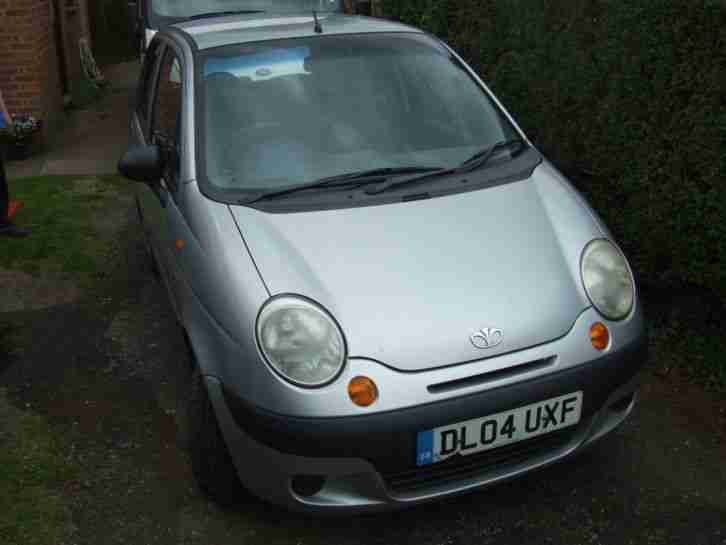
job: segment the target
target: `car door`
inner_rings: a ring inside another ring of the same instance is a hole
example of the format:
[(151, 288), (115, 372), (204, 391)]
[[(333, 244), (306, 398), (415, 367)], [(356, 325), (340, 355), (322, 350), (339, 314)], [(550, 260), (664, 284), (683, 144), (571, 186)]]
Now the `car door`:
[(139, 81), (136, 92), (133, 98), (133, 102), (130, 131), (130, 143), (132, 146), (137, 145), (143, 145), (148, 143), (148, 136), (150, 124), (150, 114), (155, 92), (156, 77), (158, 72), (158, 66), (164, 47), (160, 42), (154, 42), (150, 48), (144, 60)]
[[(151, 114), (156, 92), (156, 83), (160, 61), (164, 51), (164, 46), (157, 41), (150, 48), (144, 62), (135, 100), (130, 129), (130, 147), (147, 145), (151, 143), (150, 133), (151, 127)], [(155, 184), (144, 184), (136, 184), (136, 196), (139, 214), (146, 239), (158, 261), (158, 250), (156, 242), (156, 232), (161, 228), (160, 197)]]
[(172, 302), (176, 305), (176, 284), (180, 279), (180, 269), (177, 261), (178, 241), (183, 228), (184, 220), (178, 206), (180, 182), (183, 86), (183, 74), (180, 59), (173, 47), (167, 46), (162, 53), (156, 78), (155, 90), (150, 107), (150, 121), (148, 131), (148, 142), (159, 147), (164, 161), (164, 174), (157, 184), (149, 184), (150, 190), (143, 195), (142, 210), (149, 229), (157, 260), (170, 292)]

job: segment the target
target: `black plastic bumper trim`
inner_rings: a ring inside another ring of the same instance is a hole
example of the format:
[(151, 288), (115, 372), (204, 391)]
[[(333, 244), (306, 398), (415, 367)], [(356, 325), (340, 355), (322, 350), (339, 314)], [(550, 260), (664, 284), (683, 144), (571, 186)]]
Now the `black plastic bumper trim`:
[(647, 357), (646, 337), (642, 335), (636, 342), (591, 362), (569, 369), (492, 390), (404, 409), (361, 416), (322, 418), (303, 418), (280, 415), (252, 405), (225, 389), (224, 393), (227, 404), (238, 426), (257, 441), (283, 453), (308, 457), (353, 457), (367, 459), (379, 467), (405, 467), (415, 459), (416, 436), (418, 432), (515, 408), (546, 399), (577, 391), (583, 391), (582, 419), (589, 418), (602, 407), (612, 392), (632, 379), (644, 365)]
[(553, 356), (551, 357), (532, 361), (507, 368), (488, 372), (477, 375), (431, 385), (426, 388), (429, 392), (435, 394), (453, 391), (462, 388), (485, 384), (492, 381), (504, 378), (512, 378), (518, 375), (545, 368), (554, 365), (557, 359)]

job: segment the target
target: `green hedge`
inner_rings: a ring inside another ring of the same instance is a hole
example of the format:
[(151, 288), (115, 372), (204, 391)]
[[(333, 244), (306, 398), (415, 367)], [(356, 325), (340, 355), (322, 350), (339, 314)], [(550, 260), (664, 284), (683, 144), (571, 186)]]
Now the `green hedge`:
[(726, 300), (726, 53), (726, 1), (713, 0), (383, 0), (385, 15), (422, 27), (444, 39), (473, 64), (537, 145), (568, 173), (607, 222), (646, 282), (702, 286)]

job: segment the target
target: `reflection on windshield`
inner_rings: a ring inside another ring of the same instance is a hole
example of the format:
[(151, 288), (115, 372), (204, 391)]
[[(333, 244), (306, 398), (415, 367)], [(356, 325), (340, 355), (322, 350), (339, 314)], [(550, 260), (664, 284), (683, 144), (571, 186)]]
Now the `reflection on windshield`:
[(205, 65), (205, 80), (221, 76), (217, 74), (231, 74), (241, 81), (246, 80), (258, 81), (297, 75), (310, 75), (305, 69), (305, 60), (310, 54), (309, 48), (305, 47), (284, 49), (273, 49), (242, 57), (220, 58), (211, 58)]
[(155, 15), (164, 17), (181, 18), (191, 17), (196, 15), (217, 12), (247, 10), (259, 10), (274, 13), (309, 12), (316, 10), (323, 12), (328, 11), (341, 11), (341, 0), (153, 0), (152, 6)]
[(437, 167), (458, 165), (479, 149), (514, 136), (514, 131), (502, 118), (482, 89), (431, 39), (411, 34), (368, 36), (331, 36), (256, 44), (221, 54), (210, 53), (204, 65), (203, 105), (205, 157), (203, 162), (208, 181), (223, 189), (272, 190), (350, 172), (379, 168), (406, 166)]

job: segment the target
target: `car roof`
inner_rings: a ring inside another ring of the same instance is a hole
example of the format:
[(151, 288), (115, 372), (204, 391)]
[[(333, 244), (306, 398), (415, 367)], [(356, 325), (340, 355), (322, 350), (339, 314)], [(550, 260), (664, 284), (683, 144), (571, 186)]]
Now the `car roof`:
[(323, 29), (323, 34), (316, 34), (313, 13), (290, 16), (238, 15), (203, 19), (178, 23), (171, 27), (181, 30), (190, 37), (199, 50), (203, 50), (228, 45), (272, 40), (332, 35), (376, 33), (389, 32), (414, 32), (421, 33), (422, 31), (402, 24), (375, 18), (339, 14), (321, 13), (318, 17)]

